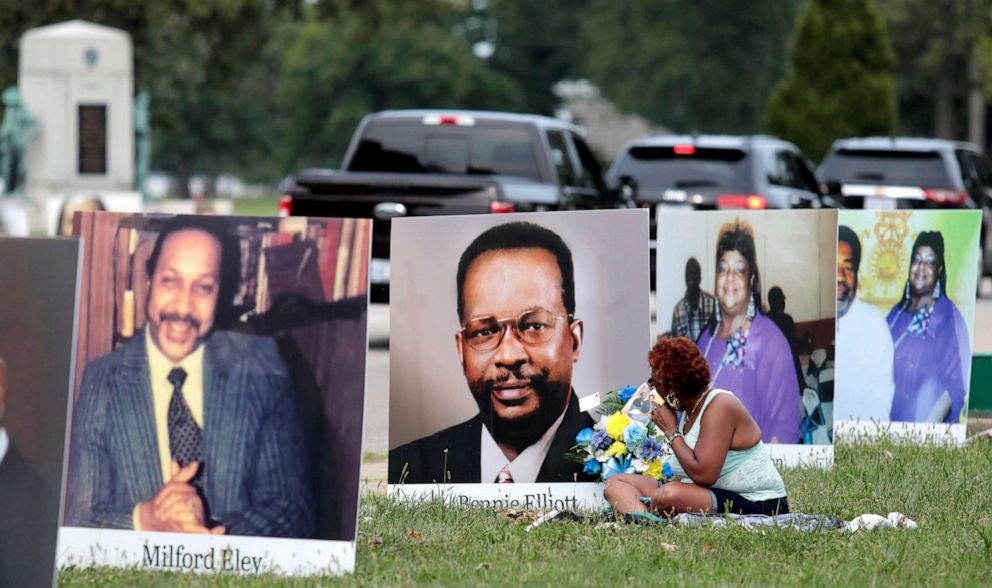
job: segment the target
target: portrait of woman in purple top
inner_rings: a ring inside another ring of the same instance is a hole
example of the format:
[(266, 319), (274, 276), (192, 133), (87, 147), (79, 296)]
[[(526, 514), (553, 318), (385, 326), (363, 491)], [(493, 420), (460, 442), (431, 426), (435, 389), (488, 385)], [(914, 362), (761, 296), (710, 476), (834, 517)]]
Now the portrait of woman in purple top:
[(753, 231), (749, 224), (738, 219), (721, 227), (717, 242), (715, 292), (718, 303), (716, 317), (700, 336), (697, 345), (706, 358), (713, 377), (713, 386), (733, 391), (753, 416), (762, 431), (762, 440), (767, 443), (798, 443), (800, 439), (800, 394), (789, 343), (777, 326), (762, 313), (760, 276), (757, 264)]
[(888, 313), (887, 319), (894, 346), (894, 371), (895, 391), (890, 420), (898, 421), (958, 423), (965, 400), (969, 376), (971, 352), (967, 327), (959, 310), (947, 295), (947, 281), (943, 235), (938, 231), (922, 231), (913, 245), (908, 277), (902, 298)]

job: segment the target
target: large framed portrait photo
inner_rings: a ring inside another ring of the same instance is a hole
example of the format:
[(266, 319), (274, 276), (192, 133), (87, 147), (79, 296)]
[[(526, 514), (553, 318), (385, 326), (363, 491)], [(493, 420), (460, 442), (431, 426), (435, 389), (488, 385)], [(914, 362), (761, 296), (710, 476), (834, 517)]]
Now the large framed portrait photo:
[(575, 443), (576, 432), (594, 423), (586, 410), (599, 406), (594, 395), (644, 381), (648, 377), (647, 352), (650, 347), (650, 330), (647, 210), (613, 210), (394, 219), (391, 238), (389, 486), (394, 495), (413, 496), (441, 492), (460, 504), (558, 508), (602, 503), (601, 487), (581, 472), (581, 465), (562, 457)]
[(813, 465), (829, 467), (833, 462), (834, 340), (836, 211), (797, 210), (793, 211), (723, 211), (689, 212), (659, 211), (656, 300), (658, 332), (691, 338), (708, 360), (713, 386), (734, 392), (758, 423), (774, 460), (782, 466)]
[(133, 565), (145, 569), (211, 572), (314, 574), (351, 572), (354, 566), (366, 368), (370, 220), (146, 215), (88, 212), (75, 215), (75, 233), (83, 237), (84, 251), (66, 501), (59, 555), (61, 565)]
[(979, 259), (981, 211), (934, 210), (893, 210), (889, 211), (847, 210), (839, 212), (838, 274), (845, 273), (844, 297), (838, 292), (837, 389), (838, 428), (842, 434), (894, 437), (923, 442), (964, 442), (966, 429)]

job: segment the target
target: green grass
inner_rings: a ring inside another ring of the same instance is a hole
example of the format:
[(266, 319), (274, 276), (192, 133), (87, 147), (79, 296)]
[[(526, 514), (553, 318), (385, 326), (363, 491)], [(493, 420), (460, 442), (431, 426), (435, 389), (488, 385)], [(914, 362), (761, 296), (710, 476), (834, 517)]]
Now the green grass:
[[(807, 469), (783, 471), (793, 511), (834, 515), (847, 519), (865, 513), (904, 512), (921, 526), (914, 530), (881, 530), (851, 534), (838, 532), (804, 533), (787, 529), (769, 529), (755, 533), (741, 528), (699, 529), (626, 526), (607, 528), (568, 522), (551, 522), (533, 531), (496, 513), (447, 507), (439, 503), (401, 504), (380, 495), (366, 495), (361, 508), (356, 573), (343, 578), (297, 579), (188, 576), (103, 569), (62, 571), (59, 586), (238, 586), (389, 585), (542, 585), (562, 587), (591, 585), (764, 585), (789, 586), (850, 585), (988, 585), (992, 570), (992, 442), (983, 442), (964, 448), (896, 446), (889, 443), (836, 447), (836, 466), (829, 471)], [(419, 532), (420, 541), (406, 530)]]
[(279, 198), (277, 196), (262, 198), (238, 198), (233, 200), (233, 207), (232, 214), (240, 216), (268, 216), (273, 217), (278, 215), (278, 206)]
[(375, 462), (379, 462), (386, 461), (388, 457), (388, 452), (364, 452), (362, 458), (363, 463)]

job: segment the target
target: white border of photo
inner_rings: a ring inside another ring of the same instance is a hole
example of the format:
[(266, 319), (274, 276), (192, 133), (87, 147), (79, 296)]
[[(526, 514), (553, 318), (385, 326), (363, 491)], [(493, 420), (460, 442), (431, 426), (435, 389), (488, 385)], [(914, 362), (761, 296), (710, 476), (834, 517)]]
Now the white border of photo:
[(208, 573), (233, 573), (246, 575), (273, 574), (296, 576), (339, 575), (355, 571), (356, 542), (240, 536), (221, 536), (70, 527), (60, 527), (57, 555), (58, 568), (104, 566), (133, 568), (144, 571), (166, 571)]

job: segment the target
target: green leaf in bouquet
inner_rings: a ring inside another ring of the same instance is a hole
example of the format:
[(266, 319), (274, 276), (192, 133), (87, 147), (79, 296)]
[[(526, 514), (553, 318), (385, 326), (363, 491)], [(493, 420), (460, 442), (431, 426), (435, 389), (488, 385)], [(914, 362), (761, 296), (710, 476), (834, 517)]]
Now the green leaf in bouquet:
[(570, 452), (563, 454), (564, 459), (577, 463), (584, 464), (587, 460), (589, 454), (581, 454)]

